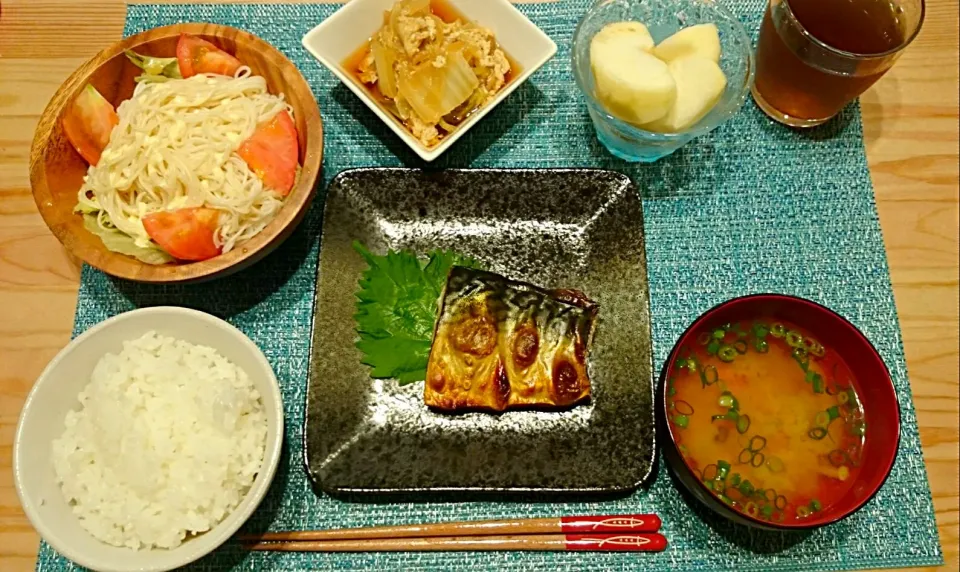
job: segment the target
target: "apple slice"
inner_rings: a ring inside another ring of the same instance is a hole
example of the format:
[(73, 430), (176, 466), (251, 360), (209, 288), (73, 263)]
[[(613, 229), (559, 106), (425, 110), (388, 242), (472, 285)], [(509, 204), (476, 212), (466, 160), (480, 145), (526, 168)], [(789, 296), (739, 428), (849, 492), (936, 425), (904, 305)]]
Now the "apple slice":
[(624, 21), (608, 24), (603, 28), (594, 36), (593, 41), (597, 41), (604, 42), (612, 39), (627, 42), (644, 51), (649, 51), (653, 50), (655, 43), (647, 28), (643, 23), (635, 21)]
[(719, 62), (721, 52), (719, 34), (715, 24), (700, 24), (684, 28), (664, 40), (652, 50), (655, 56), (668, 63), (683, 57), (696, 56), (711, 60), (715, 63)]
[(676, 93), (676, 84), (666, 64), (648, 52), (647, 43), (642, 37), (641, 30), (646, 33), (646, 28), (641, 24), (633, 22), (623, 22), (632, 25), (630, 29), (606, 27), (593, 38), (590, 47), (590, 59), (597, 97), (609, 113), (625, 121), (637, 124), (647, 123), (662, 118), (673, 105)]
[(676, 59), (667, 66), (676, 83), (676, 96), (674, 104), (663, 117), (643, 126), (651, 131), (674, 133), (682, 131), (699, 122), (716, 104), (725, 90), (727, 79), (717, 63), (711, 60), (697, 56)]

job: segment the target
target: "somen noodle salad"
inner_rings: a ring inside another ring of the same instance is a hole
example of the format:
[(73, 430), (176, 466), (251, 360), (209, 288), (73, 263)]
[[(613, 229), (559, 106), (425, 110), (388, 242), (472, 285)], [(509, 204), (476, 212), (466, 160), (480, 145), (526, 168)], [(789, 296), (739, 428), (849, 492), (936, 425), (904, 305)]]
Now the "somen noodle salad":
[(151, 264), (204, 260), (229, 251), (262, 231), (279, 211), (298, 174), (298, 142), (292, 109), (282, 95), (269, 94), (265, 78), (255, 75), (235, 57), (204, 40), (184, 33), (178, 41), (176, 57), (158, 58), (127, 52), (128, 59), (143, 70), (132, 97), (115, 108), (91, 85), (87, 85), (68, 110), (62, 122), (68, 139), (90, 166), (78, 194), (77, 211), (83, 215), (85, 228), (100, 237), (107, 249), (132, 256)]

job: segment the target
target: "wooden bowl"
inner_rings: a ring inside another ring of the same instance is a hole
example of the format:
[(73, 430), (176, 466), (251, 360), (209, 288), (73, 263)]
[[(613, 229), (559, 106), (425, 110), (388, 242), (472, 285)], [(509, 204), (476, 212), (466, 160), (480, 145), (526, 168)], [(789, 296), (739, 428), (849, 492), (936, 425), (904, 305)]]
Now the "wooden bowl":
[[(227, 26), (197, 23), (186, 23), (156, 28), (119, 41), (98, 54), (75, 71), (58, 90), (42, 114), (31, 148), (30, 173), (34, 199), (46, 224), (70, 253), (110, 275), (135, 281), (164, 283), (194, 281), (223, 276), (249, 266), (270, 252), (289, 236), (305, 215), (314, 196), (322, 161), (323, 133), (319, 108), (308, 84), (295, 65), (270, 44), (252, 34)], [(256, 74), (265, 77), (270, 93), (282, 93), (293, 108), (298, 132), (301, 170), (299, 181), (284, 200), (284, 205), (267, 227), (253, 238), (242, 243), (229, 252), (203, 261), (149, 265), (132, 257), (108, 251), (98, 237), (84, 229), (81, 215), (73, 213), (77, 200), (77, 195), (88, 166), (65, 137), (61, 119), (64, 111), (88, 82), (115, 106), (132, 96), (136, 76), (142, 72), (124, 56), (124, 50), (130, 49), (145, 55), (172, 57), (180, 33), (194, 34), (233, 54)]]

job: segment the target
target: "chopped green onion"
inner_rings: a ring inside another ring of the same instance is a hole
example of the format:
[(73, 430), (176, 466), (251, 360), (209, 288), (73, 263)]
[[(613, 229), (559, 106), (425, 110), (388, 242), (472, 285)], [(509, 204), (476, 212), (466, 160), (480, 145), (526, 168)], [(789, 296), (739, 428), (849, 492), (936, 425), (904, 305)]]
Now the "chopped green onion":
[(763, 498), (768, 502), (772, 503), (775, 501), (777, 494), (775, 489), (769, 488), (763, 491)]
[(736, 340), (732, 345), (738, 354), (746, 354), (748, 347), (745, 341), (741, 340)]
[(815, 340), (807, 339), (805, 342), (805, 346), (808, 352), (812, 355), (819, 357), (823, 357), (825, 354), (825, 349), (820, 343)]
[(717, 479), (722, 480), (726, 479), (729, 473), (731, 466), (729, 462), (722, 460), (718, 460), (717, 463), (718, 470)]
[(831, 419), (829, 415), (826, 411), (821, 411), (816, 414), (814, 421), (814, 425), (820, 427), (826, 427), (829, 423)]
[(693, 407), (687, 402), (683, 400), (677, 400), (673, 402), (673, 407), (679, 414), (686, 415), (691, 415), (695, 412)]
[(798, 517), (800, 518), (804, 518), (810, 515), (810, 512), (808, 508), (804, 506), (798, 506), (796, 512)]
[(760, 451), (764, 449), (767, 443), (765, 437), (757, 435), (750, 439), (749, 444), (747, 448), (752, 452), (756, 452)]
[(717, 464), (710, 464), (705, 467), (703, 471), (702, 476), (705, 481), (713, 481), (718, 478), (719, 470)]
[(689, 419), (687, 415), (679, 414), (674, 419), (675, 424), (680, 428), (684, 428), (688, 427)]
[(756, 517), (758, 513), (758, 509), (757, 504), (751, 501), (745, 505), (745, 511), (748, 515), (752, 517)]
[(697, 341), (699, 345), (707, 345), (709, 342), (711, 338), (710, 334), (706, 332), (702, 332), (697, 338)]
[(755, 337), (760, 338), (765, 338), (770, 332), (769, 327), (765, 324), (761, 322), (755, 322), (753, 325), (753, 330)]
[(732, 505), (733, 503), (732, 499), (731, 499), (722, 493), (718, 495), (721, 501), (729, 505)]
[(758, 468), (764, 464), (765, 458), (764, 454), (761, 452), (755, 452), (751, 461), (751, 466)]
[(774, 500), (774, 505), (777, 509), (781, 511), (785, 509), (787, 505), (787, 501), (786, 497), (782, 495), (778, 495)]
[(814, 512), (820, 511), (822, 509), (822, 505), (818, 499), (815, 498), (810, 500), (809, 505), (811, 511)]
[(717, 352), (717, 355), (720, 360), (727, 363), (731, 362), (736, 358), (737, 352), (732, 346), (728, 345), (722, 345)]
[(718, 381), (718, 373), (716, 367), (708, 364), (701, 372), (701, 380), (704, 387), (714, 384)]
[(803, 338), (796, 332), (791, 330), (786, 332), (785, 339), (786, 343), (791, 347), (798, 349), (803, 348)]
[(783, 338), (786, 334), (786, 329), (783, 324), (779, 323), (774, 323), (770, 329), (770, 334), (776, 338)]
[(831, 406), (825, 411), (828, 415), (830, 421), (839, 418), (840, 415), (838, 406)]
[(722, 340), (725, 336), (725, 330), (723, 329), (716, 329), (713, 333), (713, 337), (717, 340)]
[(798, 363), (804, 371), (807, 371), (809, 360), (806, 350), (802, 348), (793, 348), (795, 349), (790, 353), (794, 360), (798, 362)]
[(754, 343), (754, 347), (758, 353), (767, 353), (769, 349), (768, 343), (764, 340), (758, 339)]
[(740, 434), (744, 434), (749, 429), (750, 423), (750, 417), (747, 415), (741, 415), (737, 420), (737, 430)]
[(730, 486), (735, 488), (739, 485), (741, 481), (741, 477), (739, 473), (735, 473), (730, 477), (729, 482)]
[(761, 509), (761, 514), (764, 518), (769, 519), (771, 518), (773, 511), (773, 506), (771, 505), (764, 505)]
[(712, 356), (716, 354), (720, 347), (720, 343), (716, 340), (712, 340), (707, 347), (707, 353)]
[(850, 400), (850, 396), (848, 391), (842, 391), (837, 395), (837, 399), (838, 403), (842, 405), (847, 404)]
[(667, 395), (669, 396), (667, 397), (672, 397), (676, 395), (676, 388), (672, 386), (668, 389)]
[(834, 467), (838, 467), (842, 466), (846, 464), (850, 461), (849, 455), (844, 450), (835, 449), (830, 452), (827, 456), (829, 461)]
[(785, 468), (783, 461), (779, 457), (771, 456), (767, 458), (766, 465), (771, 472), (777, 473), (782, 472)]
[(753, 452), (748, 448), (744, 448), (738, 456), (738, 462), (741, 464), (747, 464), (751, 462), (753, 458)]
[(738, 489), (743, 495), (748, 497), (752, 495), (755, 489), (752, 484), (749, 480), (744, 480), (739, 484)]
[(723, 407), (729, 408), (733, 408), (736, 403), (736, 401), (732, 394), (728, 392), (723, 392), (718, 400), (718, 404)]
[(828, 435), (827, 430), (823, 427), (814, 427), (808, 431), (808, 436), (815, 440), (821, 440)]
[(857, 419), (851, 426), (850, 431), (852, 435), (861, 437), (865, 435), (866, 429), (866, 423)]
[(813, 389), (814, 393), (820, 394), (824, 393), (825, 384), (823, 378), (820, 374), (816, 373), (815, 372), (813, 380)]

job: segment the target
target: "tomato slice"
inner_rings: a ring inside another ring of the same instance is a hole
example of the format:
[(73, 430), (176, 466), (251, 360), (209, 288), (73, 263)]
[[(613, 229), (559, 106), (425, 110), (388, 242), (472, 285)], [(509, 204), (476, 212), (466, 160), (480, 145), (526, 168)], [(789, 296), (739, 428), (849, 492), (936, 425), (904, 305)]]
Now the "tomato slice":
[(66, 136), (70, 142), (79, 153), (89, 164), (94, 165), (98, 163), (103, 150), (109, 141), (110, 133), (119, 122), (118, 115), (113, 107), (92, 85), (87, 84), (67, 110), (62, 119), (62, 123)]
[(220, 248), (215, 245), (214, 234), (218, 226), (219, 210), (202, 207), (193, 207), (170, 211), (151, 213), (142, 218), (142, 222), (147, 233), (162, 249), (175, 258), (183, 260), (196, 261), (208, 259), (220, 254)]
[(282, 111), (267, 122), (258, 126), (252, 136), (241, 144), (237, 152), (250, 168), (266, 186), (285, 196), (289, 193), (295, 181), (298, 162), (298, 141), (296, 128), (288, 111)]
[(184, 79), (200, 73), (209, 73), (233, 76), (242, 64), (238, 59), (209, 42), (198, 37), (188, 34), (181, 34), (176, 48), (176, 54), (181, 74)]

